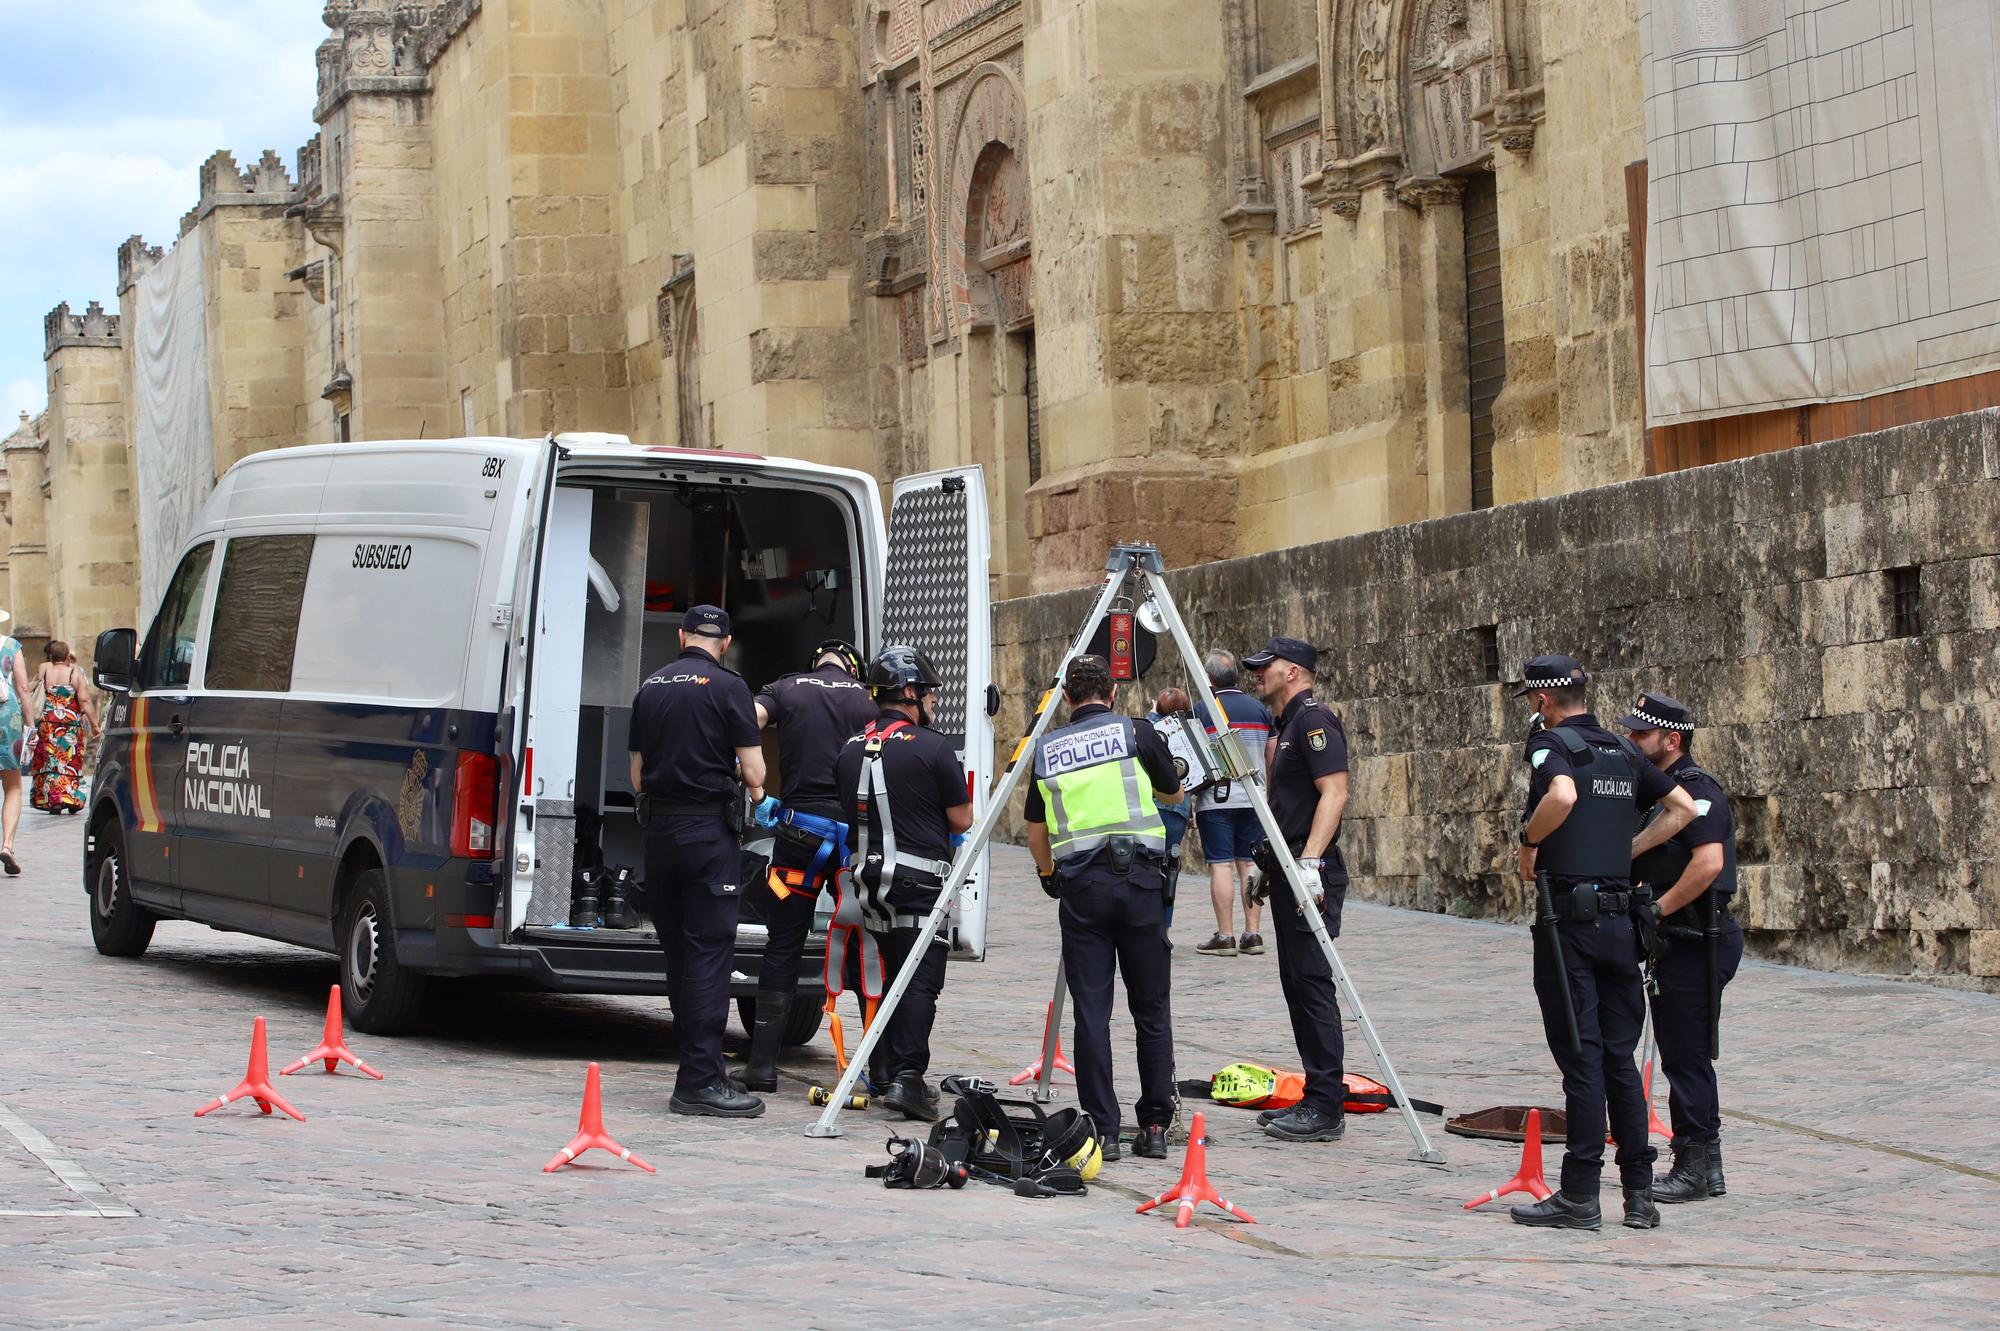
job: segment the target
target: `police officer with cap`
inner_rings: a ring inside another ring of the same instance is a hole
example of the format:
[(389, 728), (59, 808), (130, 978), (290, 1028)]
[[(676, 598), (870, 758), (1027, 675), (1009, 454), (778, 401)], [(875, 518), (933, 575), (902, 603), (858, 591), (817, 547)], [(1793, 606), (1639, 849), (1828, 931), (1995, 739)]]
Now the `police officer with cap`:
[(1690, 754), (1695, 728), (1688, 707), (1665, 694), (1643, 693), (1618, 724), (1630, 730), (1634, 745), (1692, 798), (1696, 817), (1679, 830), (1650, 848), (1650, 825), (1635, 844), (1634, 879), (1650, 882), (1668, 946), (1654, 970), (1655, 991), (1651, 1003), (1661, 1067), (1670, 1083), (1673, 1166), (1653, 1183), (1654, 1200), (1661, 1203), (1691, 1202), (1726, 1193), (1719, 1139), (1720, 1113), (1716, 1074), (1711, 1052), (1719, 1027), (1721, 994), (1738, 969), (1744, 950), (1743, 932), (1728, 910), (1737, 887), (1735, 830), (1730, 802), (1716, 779), (1694, 762)]
[(829, 639), (813, 649), (807, 671), (773, 680), (754, 699), (759, 727), (776, 726), (782, 780), (771, 861), (765, 884), (751, 890), (771, 893), (763, 905), (768, 937), (760, 969), (750, 1056), (742, 1078), (748, 1091), (776, 1091), (776, 1061), (797, 983), (800, 960), (821, 889), (842, 861), (846, 836), (840, 793), (834, 774), (835, 761), (845, 742), (875, 718), (877, 710), (860, 678), (862, 663), (858, 650), (844, 640)]
[(1596, 1230), (1603, 1224), (1599, 1196), (1608, 1113), (1621, 1179), (1626, 1227), (1655, 1228), (1660, 1217), (1650, 1195), (1655, 1151), (1648, 1142), (1649, 1114), (1633, 1056), (1643, 1026), (1644, 1000), (1630, 876), (1639, 808), (1664, 801), (1656, 826), (1668, 836), (1694, 816), (1693, 800), (1625, 740), (1604, 729), (1587, 709), (1587, 679), (1580, 663), (1566, 655), (1542, 655), (1528, 661), (1517, 697), (1530, 696), (1537, 711), (1526, 750), (1530, 780), (1518, 855), (1521, 878), (1538, 884), (1533, 977), (1545, 1028), (1564, 1086), (1568, 1127), (1560, 1190), (1536, 1204), (1511, 1208), (1512, 1219), (1524, 1225)]
[[(877, 940), (887, 973), (896, 974), (918, 943), (922, 923), (936, 904), (951, 863), (954, 840), (970, 828), (973, 818), (966, 774), (950, 741), (932, 728), (941, 677), (928, 657), (911, 646), (886, 646), (870, 665), (867, 683), (880, 711), (866, 729), (846, 742), (835, 763), (835, 781), (853, 837), (850, 866), (866, 929)], [(934, 937), (900, 1002), (893, 1008), (870, 1071), (876, 1086), (886, 1086), (881, 1103), (911, 1119), (936, 1120), (938, 1100), (925, 1081), (930, 1061), (930, 1036), (945, 975), (948, 946), (942, 937)]]
[[(1310, 886), (1317, 878), (1316, 898), (1330, 937), (1338, 937), (1348, 877), (1337, 842), (1350, 784), (1348, 747), (1341, 720), (1313, 696), (1318, 650), (1297, 637), (1277, 636), (1241, 663), (1255, 674), (1258, 695), (1276, 717), (1277, 731), (1267, 747), (1268, 788), (1273, 815)], [(1331, 964), (1266, 845), (1257, 856), (1269, 894), (1280, 981), (1305, 1075), (1303, 1099), (1289, 1110), (1261, 1115), (1267, 1135), (1284, 1141), (1317, 1142), (1338, 1140), (1344, 1132), (1344, 1038)]]
[(1134, 1153), (1164, 1159), (1175, 1100), (1169, 952), (1166, 933), (1167, 834), (1158, 806), (1183, 802), (1182, 782), (1166, 744), (1149, 722), (1115, 714), (1109, 664), (1100, 656), (1072, 658), (1064, 671), (1063, 692), (1071, 710), (1069, 724), (1049, 730), (1038, 743), (1024, 814), (1027, 842), (1046, 892), (1059, 901), (1064, 972), (1075, 1007), (1073, 1042), (1079, 1101), (1096, 1128), (1104, 1160), (1119, 1160), (1120, 1105), (1114, 1088), (1109, 1028), (1114, 974), (1121, 969), (1135, 1029), (1141, 1086)]
[(650, 912), (666, 959), (668, 986), (681, 1060), (669, 1109), (677, 1114), (751, 1118), (764, 1113), (764, 1102), (732, 1083), (724, 1070), (723, 1045), (739, 907), (740, 837), (734, 814), (738, 774), (752, 801), (762, 800), (765, 764), (749, 687), (720, 661), (731, 645), (730, 618), (721, 608), (703, 604), (688, 609), (680, 630), (681, 655), (643, 681), (633, 703), (630, 735), (632, 784), (642, 793), (646, 831), (645, 888)]

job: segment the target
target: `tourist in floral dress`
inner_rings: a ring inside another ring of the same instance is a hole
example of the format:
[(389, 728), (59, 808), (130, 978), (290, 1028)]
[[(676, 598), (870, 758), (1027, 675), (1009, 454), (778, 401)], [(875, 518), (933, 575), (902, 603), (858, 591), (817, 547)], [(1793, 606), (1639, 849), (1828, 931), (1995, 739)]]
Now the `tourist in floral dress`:
[[(24, 724), (24, 701), (29, 691), (21, 644), (12, 636), (0, 636), (0, 749), (0, 821), (0, 870), (8, 876), (18, 876), (22, 869), (14, 853), (14, 840), (21, 813)], [(0, 625), (12, 618), (8, 612), (0, 609)]]
[(34, 807), (52, 814), (74, 814), (83, 808), (81, 785), (88, 738), (95, 736), (99, 729), (93, 701), (71, 648), (57, 639), (48, 643), (35, 687), (43, 700), (35, 739), (31, 742), (35, 758), (31, 801)]

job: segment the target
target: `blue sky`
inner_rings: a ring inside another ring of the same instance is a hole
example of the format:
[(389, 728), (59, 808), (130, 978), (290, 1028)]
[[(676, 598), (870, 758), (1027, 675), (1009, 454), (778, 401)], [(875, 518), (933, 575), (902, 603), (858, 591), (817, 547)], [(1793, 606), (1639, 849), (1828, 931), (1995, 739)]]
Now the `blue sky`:
[(91, 298), (116, 309), (116, 247), (134, 232), (164, 246), (177, 236), (179, 219), (198, 199), (198, 167), (215, 149), (230, 148), (244, 166), (271, 147), (293, 168), (296, 150), (314, 133), (315, 47), (327, 34), (320, 18), (323, 0), (0, 0), (0, 33), (5, 33), (5, 62), (0, 67), (0, 434), (10, 428), (20, 410), (38, 411), (45, 400), (42, 318), (63, 299), (80, 311)]

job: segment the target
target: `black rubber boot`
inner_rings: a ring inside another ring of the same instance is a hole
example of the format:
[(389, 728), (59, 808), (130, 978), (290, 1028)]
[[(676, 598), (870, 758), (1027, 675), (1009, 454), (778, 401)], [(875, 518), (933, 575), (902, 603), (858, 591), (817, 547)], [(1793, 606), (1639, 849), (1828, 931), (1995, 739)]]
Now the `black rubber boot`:
[(749, 1057), (742, 1074), (742, 1080), (747, 1090), (768, 1093), (778, 1090), (776, 1062), (788, 1016), (790, 996), (783, 991), (760, 991), (757, 996)]
[(920, 1075), (914, 1072), (906, 1072), (898, 1077), (880, 1099), (884, 1106), (903, 1114), (905, 1118), (933, 1123), (938, 1117), (938, 1103), (935, 1094), (929, 1089)]
[(1712, 1197), (1721, 1197), (1726, 1195), (1726, 1188), (1720, 1144), (1718, 1140), (1705, 1144), (1705, 1160), (1708, 1195)]
[(1675, 1139), (1672, 1167), (1666, 1175), (1655, 1178), (1651, 1191), (1653, 1200), (1661, 1204), (1678, 1204), (1706, 1199), (1711, 1193), (1708, 1181), (1706, 1144), (1683, 1139)]
[(1650, 1187), (1628, 1188), (1623, 1189), (1624, 1209), (1623, 1226), (1634, 1229), (1653, 1229), (1660, 1225), (1661, 1218)]
[(1602, 1221), (1600, 1205), (1597, 1197), (1575, 1198), (1559, 1191), (1541, 1201), (1530, 1205), (1512, 1206), (1509, 1213), (1514, 1222), (1528, 1226), (1586, 1230), (1600, 1230)]

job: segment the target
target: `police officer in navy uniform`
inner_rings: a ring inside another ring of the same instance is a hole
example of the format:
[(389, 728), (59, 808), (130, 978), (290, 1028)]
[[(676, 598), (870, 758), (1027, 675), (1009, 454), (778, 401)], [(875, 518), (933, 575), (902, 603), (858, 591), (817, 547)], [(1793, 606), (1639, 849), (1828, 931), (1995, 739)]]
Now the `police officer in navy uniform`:
[(1661, 1067), (1669, 1081), (1673, 1163), (1668, 1173), (1655, 1179), (1652, 1192), (1657, 1203), (1682, 1203), (1726, 1194), (1719, 1139), (1720, 1115), (1716, 1073), (1710, 1054), (1711, 1035), (1717, 1028), (1722, 991), (1737, 971), (1744, 951), (1743, 933), (1728, 909), (1737, 887), (1735, 829), (1730, 801), (1715, 778), (1696, 764), (1690, 755), (1695, 727), (1688, 707), (1664, 694), (1642, 693), (1630, 712), (1618, 719), (1642, 753), (1684, 790), (1694, 803), (1695, 817), (1671, 837), (1634, 858), (1633, 878), (1650, 882), (1668, 947), (1654, 970), (1655, 989), (1651, 1003)]
[(1064, 972), (1076, 1011), (1072, 1046), (1080, 1104), (1093, 1121), (1105, 1160), (1119, 1160), (1120, 1105), (1115, 1091), (1109, 1030), (1114, 976), (1121, 969), (1136, 1035), (1141, 1094), (1136, 1107), (1135, 1155), (1164, 1159), (1175, 1104), (1170, 962), (1166, 933), (1167, 834), (1158, 806), (1183, 802), (1182, 784), (1171, 753), (1150, 723), (1114, 714), (1111, 672), (1104, 658), (1086, 654), (1067, 663), (1062, 688), (1071, 710), (1069, 724), (1047, 732), (1038, 745), (1024, 816), (1027, 841), (1046, 892), (1058, 900)]
[(764, 1112), (764, 1103), (730, 1081), (722, 1058), (739, 906), (740, 838), (730, 816), (739, 777), (752, 800), (762, 800), (765, 764), (751, 696), (745, 681), (720, 663), (731, 643), (729, 615), (713, 605), (696, 605), (686, 613), (680, 634), (680, 656), (645, 680), (634, 699), (630, 732), (632, 783), (642, 794), (646, 829), (645, 888), (651, 916), (666, 957), (669, 997), (682, 1058), (669, 1108), (677, 1114), (754, 1118)]
[(1599, 1194), (1608, 1116), (1617, 1151), (1626, 1227), (1655, 1228), (1660, 1216), (1650, 1196), (1655, 1152), (1648, 1140), (1649, 1116), (1633, 1054), (1643, 1026), (1644, 1000), (1630, 876), (1639, 808), (1662, 801), (1665, 806), (1654, 824), (1663, 838), (1694, 817), (1693, 800), (1625, 740), (1604, 729), (1587, 709), (1587, 677), (1578, 661), (1563, 655), (1543, 655), (1528, 661), (1517, 697), (1530, 696), (1538, 717), (1525, 750), (1531, 776), (1518, 853), (1520, 876), (1531, 883), (1545, 873), (1555, 919), (1535, 928), (1534, 983), (1550, 1047), (1562, 1074), (1569, 1131), (1559, 1191), (1535, 1205), (1512, 1207), (1512, 1219), (1525, 1225), (1596, 1230), (1602, 1222)]
[[(1349, 879), (1337, 841), (1349, 789), (1349, 751), (1341, 720), (1313, 696), (1318, 650), (1296, 637), (1278, 636), (1241, 663), (1255, 674), (1258, 695), (1276, 717), (1277, 731), (1266, 747), (1271, 812), (1310, 885), (1317, 881), (1316, 899), (1330, 937), (1338, 937)], [(1344, 1042), (1337, 993), (1328, 958), (1267, 847), (1260, 847), (1259, 864), (1265, 871), (1281, 985), (1305, 1075), (1303, 1099), (1289, 1110), (1261, 1115), (1266, 1134), (1286, 1142), (1337, 1141), (1344, 1132)]]
[[(905, 644), (885, 647), (871, 663), (866, 681), (880, 711), (865, 730), (847, 741), (836, 760), (835, 780), (853, 836), (850, 862), (865, 926), (879, 945), (887, 974), (895, 976), (915, 948), (925, 919), (935, 906), (950, 866), (955, 841), (970, 828), (973, 818), (967, 776), (950, 741), (932, 728), (941, 678), (928, 656)], [(946, 972), (948, 945), (941, 935), (931, 940), (910, 986), (890, 1014), (869, 1073), (876, 1086), (886, 1086), (881, 1103), (911, 1119), (930, 1121), (937, 1117), (937, 1097), (925, 1081), (931, 1059), (929, 1041)]]
[(770, 681), (754, 700), (759, 727), (775, 726), (782, 779), (772, 857), (766, 882), (748, 890), (771, 893), (763, 905), (768, 937), (760, 969), (750, 1056), (742, 1078), (748, 1091), (772, 1092), (777, 1089), (776, 1061), (796, 987), (801, 956), (821, 889), (839, 866), (843, 808), (833, 769), (842, 746), (878, 715), (860, 676), (863, 665), (858, 650), (844, 640), (828, 639), (813, 650), (807, 671)]

